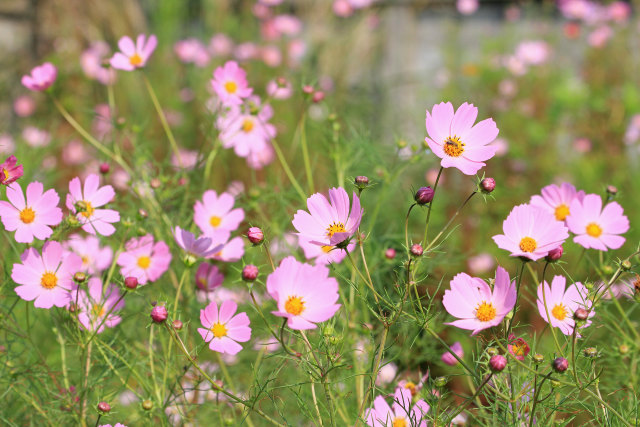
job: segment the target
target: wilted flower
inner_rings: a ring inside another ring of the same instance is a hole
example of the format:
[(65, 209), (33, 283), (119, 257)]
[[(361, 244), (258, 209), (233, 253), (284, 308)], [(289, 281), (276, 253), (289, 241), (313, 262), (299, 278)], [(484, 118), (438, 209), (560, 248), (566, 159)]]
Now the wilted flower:
[(522, 338), (516, 338), (514, 334), (510, 334), (508, 338), (509, 338), (508, 351), (517, 359), (522, 361), (530, 352), (530, 348), (527, 342)]

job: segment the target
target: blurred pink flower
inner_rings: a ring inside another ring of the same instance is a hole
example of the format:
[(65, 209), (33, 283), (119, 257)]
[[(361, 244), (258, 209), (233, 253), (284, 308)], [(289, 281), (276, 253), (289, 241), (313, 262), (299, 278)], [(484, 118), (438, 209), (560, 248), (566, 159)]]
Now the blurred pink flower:
[(15, 142), (11, 136), (7, 134), (0, 134), (0, 154), (11, 154), (14, 152), (15, 148)]
[(21, 80), (22, 85), (33, 91), (43, 91), (49, 88), (55, 81), (57, 77), (57, 69), (52, 63), (47, 62), (39, 66), (34, 67), (29, 75), (24, 75)]
[(271, 80), (267, 83), (266, 90), (267, 95), (275, 99), (281, 100), (290, 98), (293, 93), (293, 89), (291, 83), (287, 80), (283, 78), (279, 78), (275, 80)]
[(103, 41), (98, 41), (91, 44), (89, 48), (82, 53), (80, 60), (82, 68), (86, 76), (92, 79), (96, 80), (105, 85), (109, 85), (114, 83), (116, 79), (116, 74), (115, 70), (103, 66), (104, 61), (110, 52), (109, 45)]
[(397, 374), (398, 369), (397, 365), (391, 362), (386, 362), (388, 363), (383, 363), (383, 365), (380, 369), (376, 377), (375, 384), (378, 386), (382, 386), (388, 384), (393, 381)]
[(210, 292), (222, 285), (225, 276), (219, 271), (218, 267), (207, 262), (201, 262), (195, 274), (195, 282), (198, 289), (206, 292)]
[(120, 215), (117, 211), (110, 209), (96, 209), (111, 202), (115, 196), (115, 191), (111, 185), (99, 186), (100, 179), (98, 175), (94, 174), (89, 174), (85, 180), (83, 189), (79, 177), (73, 178), (69, 183), (69, 193), (66, 199), (66, 207), (76, 216), (84, 231), (90, 234), (100, 234), (105, 236), (109, 236), (115, 232), (115, 228), (112, 224), (120, 221)]
[(463, 103), (454, 114), (453, 106), (450, 102), (434, 105), (431, 114), (427, 109), (426, 116), (426, 128), (429, 135), (425, 140), (435, 155), (442, 159), (441, 166), (445, 168), (454, 167), (467, 175), (474, 175), (485, 165), (484, 161), (489, 159), (495, 155), (496, 148), (488, 144), (495, 140), (499, 131), (493, 119), (486, 119), (474, 125), (479, 110), (471, 104)]
[(516, 292), (515, 281), (510, 281), (507, 271), (498, 265), (496, 272), (494, 287), (492, 291), (485, 281), (479, 278), (469, 276), (465, 273), (460, 273), (453, 278), (450, 283), (451, 289), (445, 291), (442, 302), (447, 312), (460, 319), (446, 324), (463, 329), (473, 330), (472, 336), (483, 330), (498, 325), (513, 308), (516, 300)]
[(243, 42), (245, 43), (238, 44), (235, 48), (233, 53), (235, 58), (239, 61), (247, 61), (255, 58), (258, 56), (259, 50), (258, 46), (252, 42)]
[(174, 168), (179, 169), (184, 169), (189, 170), (193, 169), (196, 165), (198, 160), (198, 151), (190, 150), (179, 148), (180, 158), (180, 162), (174, 152), (171, 157), (171, 164)]
[(85, 148), (83, 142), (76, 140), (71, 140), (63, 147), (62, 152), (62, 161), (68, 165), (76, 165), (86, 163), (90, 158), (89, 154)]
[(598, 27), (588, 35), (588, 42), (590, 46), (596, 48), (600, 48), (604, 47), (607, 42), (613, 34), (613, 30), (609, 26), (603, 25)]
[(33, 126), (28, 126), (23, 130), (22, 135), (27, 144), (31, 147), (42, 147), (46, 146), (50, 143), (51, 139), (51, 135), (47, 131), (39, 129)]
[(98, 139), (102, 140), (109, 136), (110, 136), (113, 126), (112, 122), (113, 118), (111, 113), (110, 108), (107, 104), (97, 104), (94, 110), (95, 114), (94, 119), (92, 124), (92, 128)]
[(223, 66), (216, 68), (213, 74), (213, 78), (211, 82), (212, 87), (224, 106), (239, 105), (243, 103), (243, 99), (251, 95), (254, 90), (248, 84), (246, 77), (246, 72), (234, 61), (228, 61)]
[(476, 12), (479, 6), (479, 0), (456, 0), (456, 7), (459, 12), (464, 15), (471, 15)]
[(12, 280), (19, 285), (14, 289), (19, 297), (27, 301), (34, 301), (34, 306), (38, 308), (65, 307), (71, 300), (70, 291), (75, 288), (73, 277), (76, 272), (80, 270), (81, 260), (76, 254), (70, 254), (65, 257), (60, 243), (53, 241), (49, 241), (44, 244), (41, 256), (35, 248), (27, 249), (21, 256), (22, 264), (14, 264), (11, 276)]
[(629, 4), (624, 1), (617, 0), (610, 3), (607, 7), (607, 12), (608, 18), (615, 22), (619, 23), (624, 22), (628, 20), (631, 14), (631, 8)]
[(543, 209), (553, 215), (557, 221), (564, 221), (566, 224), (566, 219), (570, 214), (570, 207), (574, 200), (583, 200), (586, 192), (577, 190), (572, 184), (564, 182), (559, 186), (554, 184), (546, 186), (541, 190), (541, 196), (537, 195), (532, 196), (529, 204)]
[(294, 216), (292, 223), (300, 235), (312, 243), (321, 246), (336, 246), (352, 236), (359, 227), (363, 213), (358, 196), (354, 192), (351, 210), (349, 210), (349, 197), (343, 187), (329, 189), (329, 201), (322, 193), (316, 193), (307, 199), (308, 212), (299, 209)]
[(110, 284), (105, 290), (103, 295), (103, 284), (101, 278), (93, 277), (89, 279), (87, 287), (88, 293), (83, 289), (76, 290), (72, 295), (71, 303), (77, 301), (78, 319), (81, 325), (87, 330), (98, 333), (102, 333), (106, 327), (112, 328), (121, 322), (122, 318), (116, 313), (124, 307), (125, 303), (121, 297), (122, 295), (116, 285)]
[(200, 320), (204, 328), (198, 328), (198, 332), (202, 337), (205, 342), (209, 343), (209, 348), (214, 351), (236, 355), (243, 347), (237, 342), (246, 342), (250, 340), (251, 336), (250, 320), (244, 312), (236, 314), (237, 310), (237, 303), (227, 300), (222, 303), (219, 310), (216, 302), (212, 302), (203, 309), (200, 313)]
[(42, 183), (35, 181), (28, 184), (26, 191), (26, 198), (19, 183), (15, 182), (6, 187), (7, 201), (0, 201), (0, 216), (6, 231), (15, 231), (15, 240), (20, 243), (32, 243), (34, 239), (44, 240), (50, 237), (53, 232), (52, 227), (58, 225), (62, 220), (62, 210), (58, 207), (59, 197), (55, 189), (50, 189), (45, 192)]
[(121, 52), (116, 52), (109, 62), (113, 68), (128, 71), (132, 71), (138, 68), (144, 67), (157, 45), (157, 39), (155, 35), (149, 35), (148, 40), (144, 34), (139, 34), (135, 43), (131, 38), (127, 36), (122, 37), (117, 44)]
[(495, 267), (495, 262), (494, 258), (491, 254), (487, 253), (482, 253), (475, 256), (469, 257), (467, 260), (467, 265), (471, 274), (480, 274), (491, 270)]
[(228, 237), (228, 232), (236, 230), (244, 219), (245, 216), (243, 208), (234, 208), (235, 198), (228, 193), (222, 193), (219, 195), (213, 190), (206, 190), (201, 200), (196, 201), (194, 208), (194, 221), (205, 236), (213, 236), (222, 232)]
[[(605, 299), (612, 299), (612, 293), (614, 298), (620, 298), (622, 297), (630, 299), (634, 297), (635, 289), (635, 282), (640, 279), (637, 275), (635, 279), (621, 280), (615, 283), (610, 287), (609, 291), (603, 293), (602, 296)], [(607, 284), (603, 282), (600, 282), (597, 287), (599, 289), (606, 289)]]
[(140, 285), (144, 285), (148, 282), (152, 282), (156, 280), (166, 272), (171, 261), (172, 257), (167, 245), (164, 241), (159, 241), (154, 244), (154, 239), (152, 235), (148, 234), (142, 237), (130, 239), (125, 246), (125, 251), (119, 255), (117, 262), (121, 267), (121, 274), (125, 277), (136, 277)]
[(540, 65), (544, 63), (548, 60), (550, 52), (549, 46), (546, 42), (538, 40), (531, 40), (529, 41), (524, 41), (519, 44), (516, 49), (515, 56), (526, 65)]
[(302, 21), (294, 15), (289, 15), (284, 14), (273, 17), (273, 24), (277, 31), (281, 34), (288, 36), (296, 36), (300, 34), (302, 30)]
[(431, 407), (422, 399), (412, 402), (412, 394), (409, 389), (397, 387), (395, 391), (393, 405), (389, 406), (384, 397), (380, 395), (375, 398), (373, 408), (369, 408), (365, 411), (364, 418), (368, 426), (376, 427), (403, 426), (427, 427), (427, 419), (426, 415)]
[(199, 67), (203, 67), (207, 66), (210, 60), (210, 56), (206, 46), (200, 40), (193, 38), (178, 41), (174, 45), (174, 51), (178, 57), (179, 60), (184, 63), (191, 63)]
[(503, 224), (503, 232), (506, 234), (492, 236), (499, 248), (512, 252), (510, 256), (519, 257), (524, 257), (534, 261), (546, 256), (550, 250), (557, 248), (569, 237), (567, 228), (550, 213), (544, 209), (526, 204), (522, 204), (513, 208)]
[(217, 246), (222, 245), (220, 250), (209, 256), (209, 258), (225, 262), (235, 262), (241, 259), (244, 254), (244, 239), (240, 237), (235, 237), (228, 241), (228, 231), (227, 234), (217, 233), (211, 236), (213, 241), (213, 244)]
[(113, 249), (108, 246), (100, 247), (100, 239), (92, 235), (82, 237), (76, 234), (72, 234), (69, 238), (63, 245), (64, 249), (68, 252), (74, 253), (80, 257), (82, 261), (81, 271), (87, 272), (89, 275), (99, 274), (110, 266), (113, 258)]
[(350, 16), (354, 13), (354, 8), (350, 4), (348, 0), (334, 0), (332, 7), (333, 12), (338, 16), (345, 18)]
[[(457, 359), (447, 350), (442, 354), (441, 359), (446, 365), (454, 366), (459, 363)], [(451, 350), (460, 358), (464, 357), (464, 352), (462, 346), (460, 342), (456, 342), (450, 346)]]
[(233, 49), (233, 42), (230, 37), (222, 33), (218, 33), (213, 36), (210, 40), (209, 45), (209, 50), (214, 57), (225, 56), (230, 55)]
[[(573, 313), (579, 308), (583, 308), (589, 310), (589, 318), (594, 316), (595, 312), (591, 309), (592, 303), (588, 298), (588, 289), (578, 281), (565, 289), (566, 285), (566, 279), (562, 276), (558, 275), (553, 278), (550, 288), (546, 280), (538, 286), (537, 293), (537, 304), (540, 316), (548, 323), (547, 310), (551, 317), (551, 326), (560, 328), (564, 335), (572, 335), (575, 323), (573, 317)], [(584, 327), (591, 325), (591, 320), (587, 320)], [(543, 293), (543, 285), (544, 287), (544, 296)]]
[(283, 260), (279, 266), (267, 278), (267, 291), (277, 304), (277, 310), (272, 312), (274, 315), (286, 318), (288, 326), (292, 329), (298, 330), (315, 329), (318, 323), (326, 321), (335, 315), (341, 304), (335, 304), (339, 298), (337, 280), (329, 276), (329, 268), (319, 265), (314, 266), (298, 262), (292, 255)]
[(573, 147), (576, 152), (581, 153), (587, 153), (591, 151), (592, 145), (590, 140), (586, 138), (578, 138), (573, 141)]
[(16, 181), (23, 176), (23, 165), (17, 165), (17, 159), (14, 155), (10, 155), (0, 166), (0, 184), (6, 186)]
[(295, 39), (288, 42), (287, 51), (288, 63), (290, 67), (295, 68), (299, 66), (307, 51), (307, 45), (304, 40), (299, 39)]
[(567, 226), (572, 233), (576, 234), (573, 241), (588, 249), (591, 248), (603, 251), (620, 248), (625, 243), (625, 238), (619, 235), (629, 231), (629, 219), (624, 215), (623, 208), (616, 202), (610, 202), (603, 209), (601, 196), (594, 194), (587, 194), (582, 200), (574, 199), (570, 207), (570, 214), (566, 219)]
[(523, 361), (530, 351), (530, 348), (527, 342), (522, 338), (516, 338), (514, 334), (510, 334), (508, 338), (509, 340), (508, 349), (509, 353), (513, 355), (517, 359)]
[(267, 142), (262, 148), (261, 150), (252, 150), (246, 158), (247, 164), (251, 169), (258, 170), (271, 163), (275, 158), (275, 152), (270, 142)]
[(277, 46), (270, 45), (262, 47), (261, 52), (261, 56), (262, 60), (267, 66), (272, 67), (278, 67), (282, 62), (282, 54), (280, 50)]
[(31, 116), (34, 112), (36, 108), (36, 104), (34, 100), (31, 96), (27, 95), (21, 95), (14, 100), (13, 107), (14, 112), (20, 117), (27, 117)]

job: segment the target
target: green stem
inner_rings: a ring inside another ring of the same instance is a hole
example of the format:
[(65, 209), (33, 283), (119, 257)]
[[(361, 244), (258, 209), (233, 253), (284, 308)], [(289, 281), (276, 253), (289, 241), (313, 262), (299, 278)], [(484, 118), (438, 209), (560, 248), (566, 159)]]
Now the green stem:
[(444, 168), (442, 167), (441, 167), (438, 173), (433, 189), (433, 195), (432, 200), (429, 204), (426, 220), (425, 227), (424, 235), (422, 241), (423, 248), (426, 244), (427, 240), (427, 236), (430, 219), (433, 203), (435, 199), (436, 192), (440, 178)]
[(303, 111), (300, 121), (300, 137), (304, 163), (307, 181), (309, 192), (311, 194), (315, 193), (314, 183), (313, 176), (307, 143), (306, 132), (305, 120), (306, 116), (306, 111)]
[(307, 196), (293, 174), (290, 168), (278, 143), (272, 138), (271, 142), (275, 151), (279, 161), (291, 183), (303, 201), (307, 201)]
[(465, 206), (477, 192), (473, 191), (467, 198), (450, 219), (447, 223), (438, 234), (432, 241), (424, 250), (424, 253), (428, 251), (435, 245), (438, 240), (448, 228), (459, 214)]
[(150, 82), (145, 74), (142, 74), (143, 80), (151, 98), (164, 130), (168, 138), (173, 151), (176, 156), (179, 165), (181, 168), (183, 164), (179, 149), (172, 132), (169, 126), (165, 115), (163, 111), (153, 88)]
[(368, 401), (369, 395), (373, 389), (375, 384), (375, 380), (377, 377), (379, 371), (382, 358), (386, 341), (388, 335), (389, 329), (387, 325), (385, 325), (382, 337), (380, 343), (378, 352), (377, 357), (374, 364), (374, 369), (371, 375), (369, 387), (368, 387), (362, 400), (358, 414), (358, 420), (362, 420), (363, 413)]

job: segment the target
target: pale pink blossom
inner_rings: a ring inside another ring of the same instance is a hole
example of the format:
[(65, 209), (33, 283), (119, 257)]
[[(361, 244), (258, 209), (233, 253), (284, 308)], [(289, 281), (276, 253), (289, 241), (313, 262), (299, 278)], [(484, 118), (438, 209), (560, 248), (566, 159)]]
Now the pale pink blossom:
[(136, 69), (144, 67), (155, 49), (157, 45), (157, 39), (155, 35), (152, 35), (147, 38), (145, 34), (139, 34), (135, 43), (130, 37), (124, 36), (119, 40), (118, 45), (120, 52), (116, 52), (109, 62), (113, 68), (128, 71), (132, 71)]
[(47, 62), (39, 66), (34, 67), (29, 75), (24, 75), (21, 80), (22, 85), (33, 91), (43, 91), (49, 88), (55, 81), (57, 77), (57, 69), (52, 63)]
[(587, 194), (582, 200), (574, 199), (570, 207), (570, 215), (565, 219), (571, 233), (577, 234), (572, 240), (586, 248), (591, 248), (603, 251), (610, 249), (619, 249), (624, 243), (626, 238), (619, 236), (629, 230), (629, 221), (622, 208), (617, 202), (610, 202), (603, 208), (602, 198), (595, 194)]
[(84, 237), (74, 234), (69, 237), (69, 239), (62, 244), (66, 251), (74, 253), (80, 257), (82, 261), (81, 270), (91, 275), (95, 274), (99, 274), (110, 266), (113, 258), (113, 251), (110, 246), (100, 246), (100, 239), (92, 235)]
[(99, 186), (100, 177), (95, 174), (90, 174), (85, 180), (84, 187), (81, 187), (80, 178), (76, 177), (69, 182), (69, 193), (66, 199), (66, 206), (75, 215), (82, 226), (83, 230), (91, 234), (98, 234), (109, 236), (115, 232), (115, 228), (112, 224), (120, 221), (120, 214), (116, 210), (100, 208), (114, 200), (115, 192), (111, 185)]
[(252, 94), (253, 90), (248, 84), (246, 77), (246, 71), (239, 66), (236, 61), (227, 61), (224, 65), (219, 67), (214, 71), (211, 83), (213, 89), (224, 106), (239, 105), (243, 103), (243, 99), (248, 97)]
[(125, 277), (136, 277), (140, 285), (155, 281), (163, 275), (167, 270), (172, 258), (169, 248), (165, 242), (159, 241), (154, 243), (154, 239), (152, 235), (148, 234), (142, 237), (130, 239), (125, 246), (125, 252), (120, 253), (117, 262), (121, 267), (121, 274)]
[(112, 284), (108, 285), (103, 294), (103, 284), (101, 278), (91, 277), (87, 283), (88, 292), (83, 289), (79, 289), (72, 293), (72, 304), (77, 301), (78, 319), (83, 328), (89, 331), (100, 333), (104, 331), (105, 327), (112, 328), (121, 322), (122, 318), (117, 313), (124, 307), (125, 303), (117, 286)]
[(243, 348), (238, 342), (246, 342), (250, 340), (251, 336), (250, 320), (244, 312), (236, 314), (237, 310), (237, 304), (233, 301), (226, 300), (222, 303), (219, 309), (216, 302), (212, 302), (203, 309), (200, 313), (200, 320), (204, 328), (198, 328), (198, 332), (202, 337), (205, 342), (209, 343), (209, 348), (214, 351), (235, 355)]

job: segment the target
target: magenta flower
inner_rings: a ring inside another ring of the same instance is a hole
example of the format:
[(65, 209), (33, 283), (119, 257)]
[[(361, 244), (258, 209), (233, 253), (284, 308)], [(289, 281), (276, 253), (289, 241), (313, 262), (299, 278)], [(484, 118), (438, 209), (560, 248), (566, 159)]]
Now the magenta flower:
[(516, 338), (514, 334), (510, 334), (508, 338), (509, 340), (508, 349), (509, 353), (513, 355), (517, 359), (523, 361), (530, 351), (530, 347), (526, 341), (522, 338)]
[(493, 292), (484, 280), (470, 276), (465, 273), (460, 273), (453, 278), (450, 283), (451, 289), (445, 291), (443, 298), (443, 305), (448, 313), (459, 319), (453, 322), (447, 323), (462, 329), (473, 330), (472, 336), (483, 330), (498, 325), (513, 308), (516, 300), (516, 290), (515, 281), (510, 282), (509, 276), (506, 270), (499, 266), (496, 271), (495, 282)]
[(65, 256), (61, 244), (52, 240), (44, 244), (41, 255), (33, 248), (27, 249), (21, 256), (22, 264), (14, 264), (11, 276), (12, 280), (20, 285), (14, 289), (19, 297), (27, 301), (34, 301), (34, 306), (39, 308), (64, 307), (71, 301), (71, 292), (75, 287), (73, 277), (76, 272), (80, 271), (82, 262), (78, 255), (72, 254)]
[(63, 243), (64, 250), (72, 252), (79, 256), (82, 261), (82, 265), (81, 270), (90, 274), (99, 274), (110, 266), (113, 258), (113, 251), (110, 246), (101, 247), (99, 238), (92, 236), (88, 236), (84, 237), (74, 234), (69, 237), (69, 240)]
[(549, 212), (534, 206), (523, 204), (513, 208), (503, 224), (503, 230), (505, 234), (492, 236), (499, 248), (510, 251), (512, 256), (524, 257), (534, 261), (544, 257), (552, 250), (563, 244), (568, 235), (568, 229)]
[(245, 312), (235, 314), (237, 310), (237, 304), (231, 300), (226, 300), (221, 305), (219, 311), (217, 304), (213, 301), (202, 310), (200, 312), (200, 319), (204, 328), (198, 328), (198, 331), (211, 350), (232, 355), (237, 354), (243, 347), (237, 342), (246, 342), (250, 340), (251, 336), (250, 320)]
[[(566, 280), (564, 276), (557, 275), (553, 279), (550, 287), (546, 281), (539, 285), (537, 291), (537, 304), (539, 312), (542, 318), (548, 323), (551, 317), (551, 327), (558, 327), (566, 335), (572, 335), (575, 324), (573, 314), (577, 308), (585, 308), (589, 313), (589, 317), (593, 317), (596, 313), (591, 309), (592, 303), (588, 298), (588, 289), (578, 281), (565, 289), (566, 285)], [(583, 327), (589, 326), (592, 322), (588, 319)], [(544, 287), (544, 296), (543, 293), (543, 285)], [(550, 316), (547, 316), (547, 311)]]
[(154, 239), (152, 235), (148, 234), (142, 237), (130, 239), (125, 246), (126, 251), (119, 255), (117, 262), (121, 267), (121, 274), (125, 277), (136, 277), (140, 285), (157, 280), (168, 268), (172, 258), (169, 248), (165, 242), (161, 241), (154, 243)]
[(103, 285), (101, 279), (94, 277), (89, 279), (88, 284), (88, 293), (82, 289), (77, 290), (78, 296), (73, 293), (71, 302), (77, 301), (79, 313), (78, 318), (81, 324), (86, 330), (98, 333), (102, 333), (106, 327), (112, 328), (121, 322), (122, 318), (115, 313), (123, 308), (125, 303), (121, 298), (122, 295), (117, 286), (112, 284), (108, 286), (103, 295)]
[(564, 222), (570, 213), (570, 206), (575, 199), (582, 200), (585, 194), (584, 191), (576, 191), (576, 189), (571, 183), (563, 183), (559, 186), (552, 184), (541, 189), (542, 196), (536, 195), (532, 196), (530, 204), (541, 208), (547, 211), (555, 216), (556, 220)]
[(144, 67), (149, 58), (157, 46), (157, 39), (155, 35), (150, 35), (148, 40), (144, 34), (139, 34), (135, 43), (131, 38), (127, 36), (122, 37), (118, 42), (118, 46), (121, 52), (116, 52), (109, 62), (113, 68), (128, 71), (132, 71), (136, 69)]
[(198, 257), (207, 257), (218, 252), (223, 248), (223, 244), (214, 245), (213, 239), (209, 237), (203, 237), (195, 238), (194, 234), (182, 229), (179, 227), (175, 227), (174, 234), (175, 240), (179, 247), (189, 254)]
[[(306, 237), (298, 235), (298, 240), (299, 246), (303, 249), (306, 260), (314, 260), (315, 265), (339, 264), (346, 257), (347, 253), (344, 249), (337, 248), (336, 246), (327, 246), (329, 245), (320, 246), (313, 243)], [(351, 241), (346, 248), (347, 251), (352, 252), (355, 248), (355, 242)]]
[(21, 80), (22, 85), (33, 91), (43, 91), (49, 88), (55, 81), (57, 77), (57, 69), (52, 63), (47, 62), (39, 66), (33, 68), (30, 75), (24, 75)]
[(81, 188), (80, 177), (73, 178), (69, 183), (69, 193), (66, 199), (66, 206), (71, 212), (75, 214), (84, 231), (93, 235), (98, 234), (109, 236), (115, 232), (115, 227), (111, 224), (120, 221), (120, 216), (117, 211), (109, 209), (96, 209), (112, 201), (115, 196), (115, 191), (111, 185), (106, 185), (99, 188), (99, 177), (95, 174), (90, 174), (85, 180), (84, 189)]
[(195, 278), (195, 283), (198, 288), (203, 291), (208, 293), (222, 285), (224, 279), (224, 275), (219, 271), (218, 267), (207, 262), (202, 262), (198, 267), (196, 271)]
[(349, 212), (349, 197), (343, 187), (329, 189), (329, 200), (323, 195), (318, 192), (307, 199), (307, 205), (309, 212), (298, 210), (292, 222), (299, 235), (307, 239), (312, 243), (321, 246), (335, 246), (354, 235), (360, 224), (363, 213), (359, 200), (354, 191), (352, 204)]
[(26, 199), (19, 182), (15, 182), (7, 187), (6, 194), (9, 202), (0, 201), (0, 216), (6, 231), (15, 231), (15, 241), (22, 243), (31, 243), (35, 239), (44, 240), (50, 237), (53, 231), (51, 227), (58, 225), (62, 219), (62, 210), (57, 207), (60, 198), (54, 188), (43, 192), (43, 184), (39, 182), (32, 182), (27, 186)]
[(629, 231), (629, 220), (623, 213), (623, 208), (616, 202), (608, 203), (603, 210), (601, 196), (594, 194), (590, 194), (585, 196), (583, 200), (574, 200), (570, 208), (572, 213), (567, 217), (566, 221), (570, 231), (576, 234), (573, 241), (588, 249), (591, 248), (603, 251), (610, 249), (618, 249), (624, 244), (625, 238), (618, 235)]
[(23, 176), (23, 165), (17, 165), (17, 160), (15, 156), (11, 155), (6, 159), (4, 163), (0, 164), (0, 184), (4, 185), (8, 185), (14, 182)]
[(453, 106), (450, 102), (434, 105), (431, 115), (426, 111), (426, 128), (429, 136), (425, 140), (435, 155), (442, 159), (441, 166), (445, 168), (454, 167), (467, 175), (474, 175), (485, 165), (484, 161), (494, 157), (497, 148), (489, 144), (495, 140), (499, 131), (493, 119), (486, 119), (474, 125), (479, 110), (471, 104), (463, 103), (454, 114)]
[(326, 266), (318, 265), (314, 266), (298, 262), (292, 255), (283, 260), (279, 266), (267, 278), (267, 291), (276, 302), (278, 310), (271, 312), (277, 316), (287, 318), (289, 328), (299, 330), (313, 329), (317, 327), (316, 323), (323, 322), (333, 317), (341, 305), (336, 303), (339, 297), (337, 280), (329, 276), (329, 270)]
[(206, 236), (212, 236), (217, 233), (235, 231), (244, 219), (245, 215), (242, 208), (233, 209), (235, 201), (235, 198), (230, 194), (225, 192), (218, 195), (214, 190), (208, 190), (203, 195), (202, 201), (198, 200), (194, 206), (194, 221), (196, 224)]
[[(459, 363), (457, 359), (447, 350), (442, 354), (441, 359), (446, 365), (454, 366)], [(464, 352), (462, 346), (460, 342), (456, 342), (449, 348), (460, 358), (464, 357)]]
[(252, 94), (253, 89), (249, 87), (246, 77), (246, 72), (234, 61), (227, 61), (224, 65), (217, 68), (214, 72), (211, 82), (212, 87), (224, 106), (239, 105), (243, 103), (243, 99), (248, 97)]
[(364, 418), (368, 426), (377, 427), (407, 427), (411, 426), (422, 427), (427, 427), (427, 420), (426, 415), (431, 408), (425, 401), (421, 399), (412, 404), (412, 394), (410, 389), (398, 387), (395, 391), (393, 404), (390, 406), (382, 395), (377, 396), (374, 401), (374, 408), (369, 408), (365, 411)]

